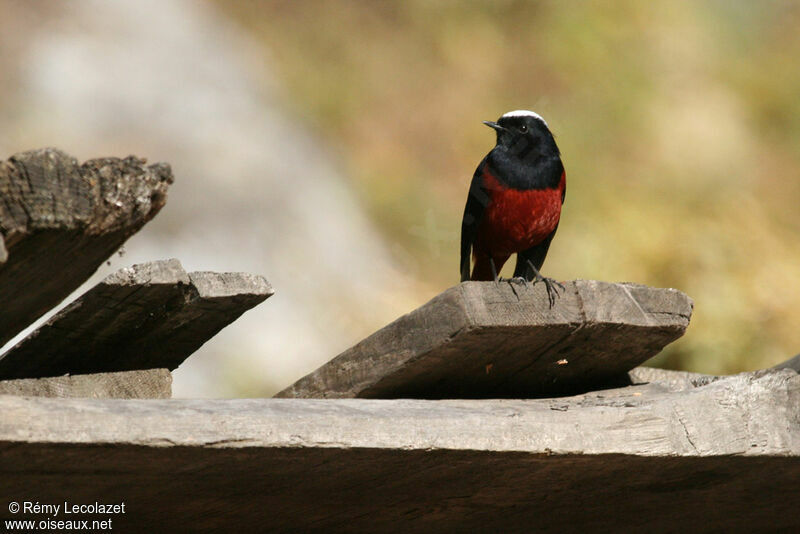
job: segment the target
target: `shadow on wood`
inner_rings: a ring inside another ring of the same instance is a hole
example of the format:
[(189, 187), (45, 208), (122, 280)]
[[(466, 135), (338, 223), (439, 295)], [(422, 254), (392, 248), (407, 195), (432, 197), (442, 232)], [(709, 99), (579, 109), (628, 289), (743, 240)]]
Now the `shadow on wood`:
[(58, 304), (81, 284), (132, 235), (156, 215), (166, 202), (167, 190), (173, 179), (170, 167), (162, 163), (146, 166), (144, 160), (131, 156), (125, 159), (109, 158), (90, 160), (80, 166), (75, 159), (56, 149), (43, 149), (18, 154), (0, 164), (0, 347), (42, 315)]
[(527, 288), (506, 283), (466, 282), (447, 290), (419, 308), (388, 325), (281, 392), (275, 397), (364, 398), (527, 398), (570, 394), (602, 386), (655, 355), (666, 345), (681, 336), (687, 327), (692, 311), (692, 300), (675, 289), (656, 289), (634, 284), (577, 280), (565, 283), (566, 289), (553, 308), (549, 307), (543, 284)]
[(132, 513), (115, 517), (115, 527), (141, 532), (193, 530), (339, 532), (599, 532), (725, 532), (794, 531), (800, 528), (800, 488), (800, 377), (792, 370), (737, 375), (676, 392), (654, 383), (560, 399), (522, 400), (451, 400), (289, 399), (132, 401), (1, 397), (0, 472), (8, 496), (34, 495), (41, 502), (91, 502), (126, 502)]
[(173, 259), (142, 264), (120, 270), (105, 279), (58, 313), (46, 323), (0, 357), (0, 379), (37, 377), (161, 368), (174, 369), (208, 340), (250, 308), (262, 302), (274, 293), (270, 284), (261, 276), (239, 273), (185, 272), (178, 261)]

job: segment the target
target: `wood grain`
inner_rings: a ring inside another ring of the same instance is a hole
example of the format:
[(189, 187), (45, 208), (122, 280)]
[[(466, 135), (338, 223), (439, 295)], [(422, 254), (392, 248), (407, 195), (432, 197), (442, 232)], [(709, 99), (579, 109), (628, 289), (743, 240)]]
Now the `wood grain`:
[(168, 369), (151, 369), (147, 370), (52, 377), (33, 379), (21, 379), (0, 381), (0, 395), (36, 396), (49, 397), (110, 398), (130, 399), (137, 398), (152, 398), (165, 399), (171, 397), (172, 375)]
[(96, 373), (162, 368), (173, 370), (208, 340), (250, 308), (262, 302), (273, 294), (273, 289), (264, 277), (242, 273), (185, 272), (177, 259), (135, 265), (115, 272), (55, 315), (46, 323), (0, 357), (0, 378), (5, 379)]
[(735, 532), (796, 531), (800, 526), (800, 487), (800, 377), (792, 370), (727, 376), (706, 385), (675, 392), (652, 383), (558, 399), (520, 400), (374, 400), (368, 399), (100, 400), (0, 397), (0, 476), (9, 499), (26, 497), (43, 502), (125, 501), (130, 513), (115, 518), (115, 528), (144, 532), (198, 531), (385, 532)]
[(156, 215), (166, 202), (167, 190), (173, 179), (170, 167), (162, 163), (147, 166), (145, 160), (131, 156), (125, 159), (109, 158), (91, 160), (81, 165), (75, 159), (58, 150), (49, 148), (20, 153), (0, 163), (0, 347), (43, 314), (58, 304), (82, 283), (132, 235)]
[(543, 284), (528, 287), (488, 282), (466, 282), (445, 291), (426, 304), (388, 325), (276, 395), (287, 398), (498, 398), (503, 397), (526, 398), (575, 393), (603, 385), (657, 354), (664, 346), (681, 336), (688, 325), (692, 310), (692, 300), (675, 289), (657, 289), (631, 284), (577, 280), (565, 283), (566, 290), (553, 308), (549, 307)]

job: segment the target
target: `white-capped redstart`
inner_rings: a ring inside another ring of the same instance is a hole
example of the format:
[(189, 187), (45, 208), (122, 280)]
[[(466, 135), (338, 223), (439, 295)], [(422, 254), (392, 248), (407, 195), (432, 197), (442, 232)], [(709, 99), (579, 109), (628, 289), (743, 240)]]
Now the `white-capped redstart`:
[[(515, 110), (502, 115), (496, 122), (483, 121), (496, 131), (497, 140), (496, 145), (479, 164), (473, 176), (462, 221), (460, 270), (462, 281), (469, 280), (498, 281), (498, 273), (511, 255), (518, 254), (513, 277), (509, 282), (544, 282), (551, 308), (558, 294), (558, 287), (564, 287), (554, 280), (541, 275), (540, 270), (558, 226), (566, 188), (566, 178), (559, 150), (546, 122), (540, 115), (528, 110)], [(474, 265), (470, 274), (470, 250)]]

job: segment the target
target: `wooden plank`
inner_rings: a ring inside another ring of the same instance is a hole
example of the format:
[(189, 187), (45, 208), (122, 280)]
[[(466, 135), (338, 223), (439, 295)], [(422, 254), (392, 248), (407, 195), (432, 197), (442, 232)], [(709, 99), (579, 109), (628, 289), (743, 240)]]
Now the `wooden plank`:
[(90, 160), (80, 166), (75, 159), (56, 149), (43, 149), (18, 154), (0, 164), (0, 347), (39, 317), (59, 303), (81, 284), (132, 235), (156, 215), (166, 202), (167, 190), (173, 179), (170, 167), (162, 163), (146, 166), (144, 160), (131, 156), (125, 159), (109, 158)]
[(800, 353), (792, 358), (789, 359), (773, 367), (773, 369), (791, 369), (800, 372)]
[(53, 317), (45, 324), (0, 357), (0, 378), (5, 379), (123, 371), (141, 369), (165, 368), (173, 370), (204, 343), (247, 310), (274, 294), (272, 288), (263, 277), (242, 273), (186, 273), (176, 259), (142, 264), (120, 270), (105, 279)]
[(661, 387), (673, 392), (682, 391), (706, 385), (722, 378), (722, 376), (708, 375), (697, 373), (662, 369), (650, 367), (638, 367), (628, 372), (629, 383), (638, 385), (645, 384), (656, 384)]
[(34, 499), (42, 503), (76, 502), (126, 502), (128, 513), (114, 516), (115, 528), (129, 531), (242, 530), (309, 532), (593, 532), (605, 531), (692, 532), (796, 531), (800, 526), (800, 487), (800, 377), (791, 370), (726, 377), (708, 385), (679, 392), (657, 391), (641, 385), (566, 398), (530, 400), (472, 400), (268, 399), (144, 401), (0, 398), (0, 474), (8, 500)]
[(621, 375), (655, 355), (666, 345), (682, 335), (689, 322), (693, 301), (675, 289), (655, 289), (639, 285), (578, 280), (565, 284), (566, 290), (553, 308), (549, 307), (543, 283), (527, 288), (506, 283), (466, 282), (447, 290), (416, 310), (398, 319), (276, 395), (288, 398), (318, 397), (323, 398), (443, 398), (536, 397), (585, 391)]
[(171, 397), (172, 375), (168, 369), (150, 369), (148, 370), (51, 377), (32, 379), (21, 379), (0, 381), (0, 395), (36, 396), (49, 397), (109, 398), (129, 399), (140, 398), (166, 399)]

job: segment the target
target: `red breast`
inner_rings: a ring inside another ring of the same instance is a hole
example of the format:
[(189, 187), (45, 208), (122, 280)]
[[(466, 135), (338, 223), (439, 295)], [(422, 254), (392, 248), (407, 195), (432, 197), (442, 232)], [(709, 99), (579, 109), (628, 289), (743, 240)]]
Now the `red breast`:
[(565, 173), (562, 173), (558, 188), (522, 190), (512, 189), (503, 184), (485, 168), (483, 174), (483, 184), (488, 193), (489, 202), (477, 232), (474, 248), (475, 252), (482, 252), (494, 255), (508, 255), (526, 250), (544, 240), (556, 227), (560, 218), (562, 202), (562, 195), (565, 189)]

